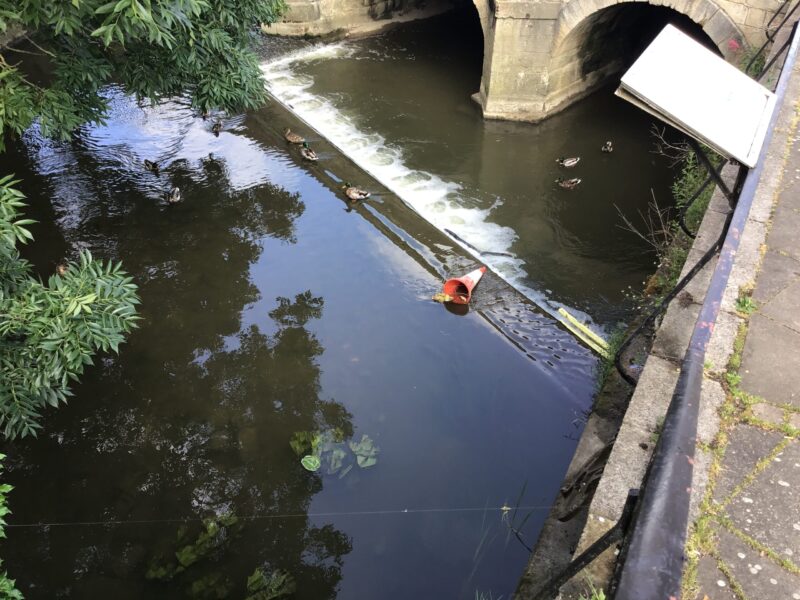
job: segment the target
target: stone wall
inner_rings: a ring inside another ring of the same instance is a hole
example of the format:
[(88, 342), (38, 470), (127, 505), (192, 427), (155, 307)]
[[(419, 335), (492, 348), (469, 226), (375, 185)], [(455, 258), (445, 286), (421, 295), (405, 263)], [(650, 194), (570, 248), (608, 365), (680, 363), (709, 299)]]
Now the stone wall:
[(451, 0), (287, 0), (288, 11), (281, 22), (264, 29), (268, 33), (295, 36), (323, 36), (335, 33), (362, 34), (376, 31), (390, 24), (434, 16), (454, 7)]

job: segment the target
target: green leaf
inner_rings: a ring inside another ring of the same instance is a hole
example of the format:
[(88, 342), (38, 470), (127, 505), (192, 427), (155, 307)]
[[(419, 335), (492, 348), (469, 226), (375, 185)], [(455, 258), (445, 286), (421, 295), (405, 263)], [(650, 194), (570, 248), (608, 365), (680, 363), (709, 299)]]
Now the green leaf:
[(317, 456), (313, 455), (306, 455), (300, 461), (302, 466), (307, 470), (313, 472), (317, 471), (321, 465), (321, 461)]

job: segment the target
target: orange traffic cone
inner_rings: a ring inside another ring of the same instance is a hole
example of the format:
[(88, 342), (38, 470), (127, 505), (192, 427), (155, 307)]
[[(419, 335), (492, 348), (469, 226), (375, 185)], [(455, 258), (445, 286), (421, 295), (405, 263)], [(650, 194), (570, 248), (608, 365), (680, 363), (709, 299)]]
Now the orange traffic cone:
[(486, 267), (483, 266), (461, 277), (448, 279), (444, 284), (443, 289), (443, 294), (451, 297), (451, 302), (457, 304), (468, 304), (471, 299), (471, 295), (473, 290), (480, 280), (483, 275), (486, 271)]

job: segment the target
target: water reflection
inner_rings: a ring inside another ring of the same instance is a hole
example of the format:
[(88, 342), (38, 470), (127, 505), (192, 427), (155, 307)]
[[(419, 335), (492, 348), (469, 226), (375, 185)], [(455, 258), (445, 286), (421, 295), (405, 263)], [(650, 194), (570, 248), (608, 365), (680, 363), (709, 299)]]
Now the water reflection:
[[(289, 245), (296, 242), (295, 222), (306, 211), (301, 196), (269, 183), (242, 189), (231, 185), (228, 172), (237, 165), (210, 155), (195, 160), (179, 155), (163, 167), (158, 178), (139, 169), (135, 149), (119, 143), (106, 147), (93, 134), (66, 145), (35, 137), (34, 131), (27, 137), (48, 186), (27, 189), (35, 205), (38, 193), (52, 194), (61, 231), (72, 248), (89, 247), (96, 253), (122, 260), (141, 288), (143, 325), (119, 357), (105, 357), (102, 369), (92, 369), (76, 392), (81, 401), (80, 422), (75, 427), (66, 411), (49, 415), (46, 438), (21, 445), (12, 469), (27, 480), (16, 498), (26, 498), (28, 489), (58, 489), (59, 503), (53, 504), (49, 495), (32, 498), (14, 511), (19, 521), (109, 521), (122, 523), (88, 528), (52, 527), (15, 532), (15, 554), (26, 558), (14, 568), (29, 597), (96, 597), (123, 592), (141, 597), (224, 597), (230, 593), (243, 595), (247, 579), (257, 567), (268, 573), (281, 568), (303, 581), (301, 598), (334, 598), (343, 556), (351, 550), (351, 539), (331, 525), (313, 526), (305, 516), (312, 496), (322, 489), (321, 479), (300, 469), (288, 446), (292, 431), (336, 427), (352, 435), (351, 415), (339, 402), (321, 399), (318, 358), (325, 349), (307, 325), (323, 316), (324, 299), (308, 290), (292, 297), (276, 297), (277, 306), (257, 324), (242, 324), (241, 311), (261, 297), (250, 276), (251, 265), (261, 257), (265, 238)], [(170, 208), (158, 196), (165, 182), (181, 187), (186, 201)], [(43, 467), (59, 455), (93, 457), (58, 472)], [(287, 519), (249, 519), (254, 515), (294, 515)], [(53, 563), (43, 580), (35, 564)], [(188, 548), (198, 553), (194, 560), (187, 559)], [(28, 184), (42, 180), (27, 173)], [(179, 528), (174, 520), (191, 519)]]
[[(12, 530), (8, 567), (29, 597), (184, 597), (193, 594), (244, 596), (246, 579), (258, 568), (265, 574), (287, 571), (297, 580), (299, 598), (474, 597), (476, 589), (510, 592), (528, 556), (522, 545), (508, 542), (497, 508), (517, 497), (523, 482), (530, 481), (523, 503), (531, 507), (524, 534), (533, 543), (572, 453), (575, 412), (589, 406), (593, 389), (590, 355), (540, 314), (499, 311), (489, 321), (514, 327), (520, 347), (535, 345), (528, 359), (475, 310), (458, 318), (428, 299), (441, 282), (418, 256), (440, 256), (443, 264), (463, 259), (429, 237), (415, 240), (417, 257), (410, 256), (403, 238), (382, 235), (377, 215), (361, 208), (345, 213), (341, 199), (309, 165), (298, 166), (277, 133), (285, 114), (267, 109), (245, 119), (230, 118), (217, 139), (206, 124), (177, 104), (144, 111), (116, 96), (109, 127), (86, 128), (72, 144), (53, 143), (32, 132), (8, 154), (31, 202), (37, 240), (28, 250), (42, 273), (59, 257), (83, 247), (104, 258), (121, 259), (141, 287), (143, 322), (119, 356), (107, 356), (87, 374), (69, 406), (47, 415), (44, 437), (8, 448), (15, 523), (102, 523)], [(366, 434), (382, 449), (377, 466), (352, 469), (345, 477), (307, 473), (290, 447), (293, 432), (333, 430), (359, 441)], [(488, 307), (504, 295), (497, 280), (486, 280), (475, 302)], [(324, 171), (342, 175), (353, 167), (330, 152)], [(163, 202), (163, 190), (180, 185), (185, 199), (174, 207)], [(158, 178), (142, 168), (144, 158), (162, 163)], [(494, 544), (475, 557), (484, 535)], [(408, 210), (400, 223), (414, 226)]]

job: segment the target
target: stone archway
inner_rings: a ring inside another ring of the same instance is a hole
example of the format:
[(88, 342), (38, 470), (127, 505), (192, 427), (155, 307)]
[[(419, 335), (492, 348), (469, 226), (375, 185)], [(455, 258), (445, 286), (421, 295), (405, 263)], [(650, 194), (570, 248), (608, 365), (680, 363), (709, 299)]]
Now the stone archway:
[[(732, 39), (741, 46), (744, 38), (741, 32), (732, 19), (721, 7), (711, 0), (648, 0), (647, 4), (654, 6), (662, 6), (686, 16), (703, 29), (703, 30), (727, 59), (732, 49), (728, 42)], [(562, 6), (555, 37), (552, 44), (556, 54), (565, 41), (580, 27), (591, 21), (591, 17), (607, 9), (635, 3), (635, 0), (625, 0), (621, 2), (610, 0), (570, 0)]]
[[(732, 59), (748, 45), (741, 29), (747, 29), (750, 43), (757, 43), (759, 35), (763, 37), (763, 28), (745, 27), (727, 11), (730, 0), (654, 0), (647, 2), (632, 0), (570, 0), (566, 2), (535, 0), (495, 0), (495, 10), (485, 34), (485, 59), (480, 93), (477, 97), (485, 117), (536, 122), (547, 117), (594, 90), (622, 71), (638, 53), (630, 48), (622, 49), (615, 57), (608, 47), (642, 37), (637, 24), (647, 21), (661, 21), (661, 26), (671, 21), (666, 15), (684, 21), (689, 28), (695, 28), (727, 58)], [(760, 18), (765, 19), (768, 13), (758, 8)], [(648, 12), (659, 13), (652, 19)]]
[(562, 9), (553, 40), (553, 48), (548, 66), (548, 87), (545, 102), (545, 111), (551, 113), (587, 94), (626, 69), (646, 44), (637, 47), (617, 32), (640, 30), (637, 21), (645, 18), (654, 19), (657, 26), (648, 39), (647, 33), (643, 34), (647, 43), (664, 24), (671, 22), (693, 34), (717, 50), (728, 60), (736, 60), (746, 43), (740, 30), (726, 12), (711, 0), (652, 0), (646, 4), (629, 0), (617, 3), (612, 0), (570, 0)]

